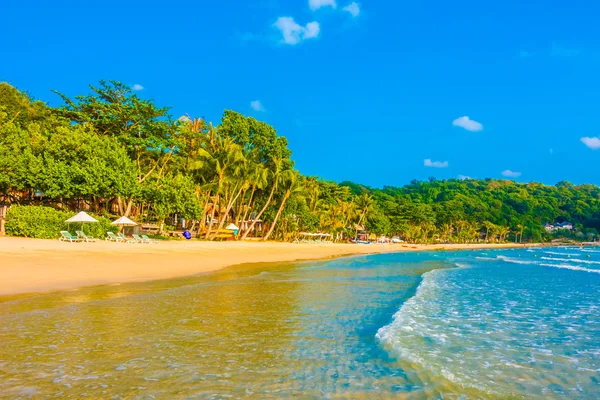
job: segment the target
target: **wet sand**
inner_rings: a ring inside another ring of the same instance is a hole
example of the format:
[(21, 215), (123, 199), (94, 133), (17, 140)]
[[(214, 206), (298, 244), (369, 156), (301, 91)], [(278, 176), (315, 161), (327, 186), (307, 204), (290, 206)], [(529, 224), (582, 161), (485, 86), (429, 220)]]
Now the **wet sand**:
[(438, 250), (442, 249), (451, 250), (516, 247), (514, 244), (422, 245), (299, 244), (270, 242), (233, 242), (167, 241), (154, 244), (113, 243), (109, 242), (87, 243), (68, 243), (52, 240), (0, 237), (0, 295), (7, 295), (73, 289), (88, 286), (175, 278), (209, 272), (229, 266), (247, 263), (280, 262), (319, 259), (354, 255), (392, 252)]

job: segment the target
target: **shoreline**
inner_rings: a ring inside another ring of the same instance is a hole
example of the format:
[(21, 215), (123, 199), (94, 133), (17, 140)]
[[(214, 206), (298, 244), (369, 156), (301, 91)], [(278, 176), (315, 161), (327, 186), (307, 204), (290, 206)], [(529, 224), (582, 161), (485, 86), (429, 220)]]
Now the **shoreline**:
[(494, 249), (539, 246), (539, 244), (451, 244), (429, 245), (396, 244), (392, 245), (332, 244), (298, 244), (274, 242), (237, 242), (167, 241), (154, 244), (136, 244), (101, 242), (95, 243), (66, 243), (61, 241), (8, 237), (0, 237), (0, 296), (9, 296), (50, 292), (113, 284), (162, 280), (196, 275), (211, 272), (232, 266), (252, 263), (293, 262), (375, 254), (420, 251)]

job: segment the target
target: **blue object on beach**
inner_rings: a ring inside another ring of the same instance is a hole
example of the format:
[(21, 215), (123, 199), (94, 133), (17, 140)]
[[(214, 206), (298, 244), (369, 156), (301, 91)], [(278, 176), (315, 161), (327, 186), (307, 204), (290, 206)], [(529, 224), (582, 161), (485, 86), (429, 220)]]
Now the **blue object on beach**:
[(184, 231), (182, 235), (183, 235), (185, 239), (190, 240), (192, 236), (190, 232), (187, 230), (185, 231)]

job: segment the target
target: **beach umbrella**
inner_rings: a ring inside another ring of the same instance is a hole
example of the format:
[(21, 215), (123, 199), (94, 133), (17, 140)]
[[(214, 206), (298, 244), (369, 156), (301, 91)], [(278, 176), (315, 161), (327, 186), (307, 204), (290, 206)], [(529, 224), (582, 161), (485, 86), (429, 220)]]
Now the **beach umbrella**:
[(81, 223), (82, 231), (83, 229), (83, 224), (86, 223), (97, 223), (98, 221), (85, 212), (81, 211), (79, 213), (65, 221), (65, 222), (70, 223)]
[(111, 225), (118, 226), (120, 227), (119, 231), (121, 231), (124, 226), (135, 226), (138, 224), (136, 223), (130, 219), (124, 216), (123, 216), (112, 222), (111, 221)]
[(123, 216), (118, 219), (112, 222), (111, 221), (111, 225), (120, 226), (135, 226), (138, 224), (136, 223), (130, 219), (124, 216)]
[(234, 232), (234, 236), (237, 235), (238, 231), (239, 231), (239, 227), (232, 223), (230, 223), (225, 229), (229, 230), (233, 230)]

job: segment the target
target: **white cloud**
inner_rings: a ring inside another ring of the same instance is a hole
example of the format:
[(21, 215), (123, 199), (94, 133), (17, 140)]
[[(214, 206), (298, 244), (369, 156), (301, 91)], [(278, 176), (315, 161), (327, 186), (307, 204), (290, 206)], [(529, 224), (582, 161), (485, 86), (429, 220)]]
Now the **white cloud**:
[(311, 22), (304, 26), (297, 24), (292, 17), (279, 17), (274, 25), (281, 33), (283, 37), (282, 42), (286, 44), (293, 45), (297, 44), (306, 39), (316, 38), (319, 34), (320, 30), (320, 26), (318, 22)]
[(354, 17), (358, 17), (360, 13), (360, 9), (359, 5), (355, 2), (353, 2), (347, 6), (343, 8), (343, 10), (348, 12)]
[(262, 104), (259, 100), (255, 100), (250, 102), (251, 107), (256, 111), (261, 112), (265, 112), (266, 110)]
[(600, 149), (600, 138), (596, 137), (583, 137), (579, 140), (583, 143), (588, 147), (593, 150), (595, 150)]
[(512, 178), (516, 178), (521, 176), (522, 174), (519, 172), (515, 172), (507, 169), (507, 170), (502, 171), (502, 173), (501, 174), (506, 177)]
[(335, 0), (309, 0), (309, 6), (312, 10), (316, 10), (323, 7), (331, 6), (331, 7), (336, 9), (337, 5)]
[(458, 179), (461, 180), (466, 180), (473, 179), (470, 176), (462, 175), (458, 175)]
[(447, 168), (449, 165), (448, 161), (440, 162), (442, 161), (433, 161), (430, 159), (425, 159), (424, 162), (424, 166), (426, 167), (443, 168)]
[(316, 38), (319, 34), (320, 30), (320, 26), (318, 22), (311, 22), (306, 25), (303, 38), (306, 39)]
[(140, 91), (144, 89), (145, 88), (141, 85), (139, 84), (135, 84), (130, 88), (135, 91)]
[(472, 120), (467, 116), (463, 116), (453, 121), (453, 125), (456, 126), (461, 127), (469, 131), (473, 132), (477, 132), (483, 130), (483, 125), (480, 123), (476, 121)]

